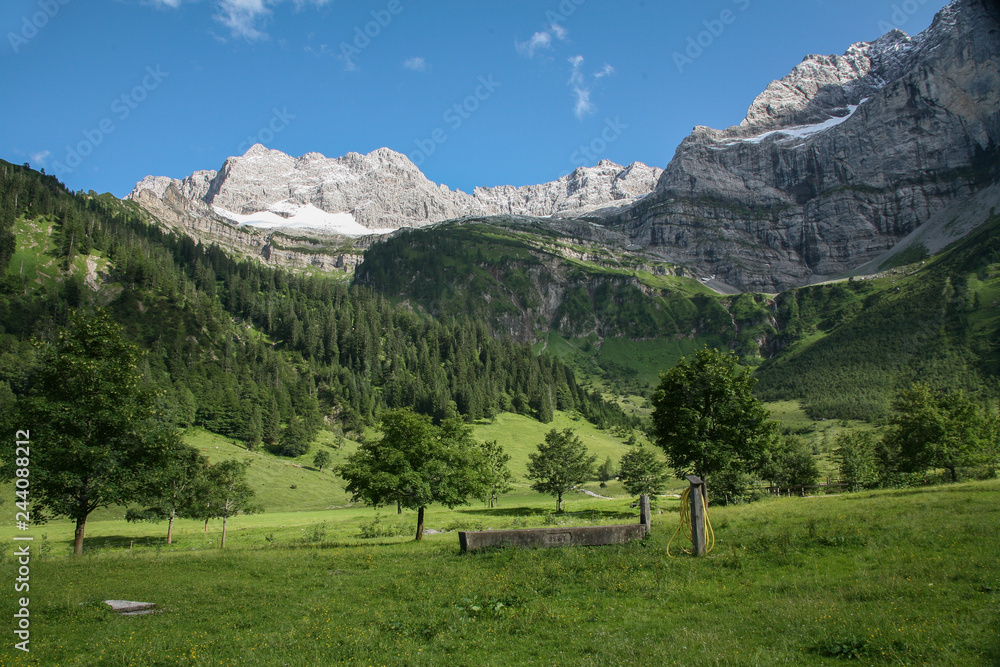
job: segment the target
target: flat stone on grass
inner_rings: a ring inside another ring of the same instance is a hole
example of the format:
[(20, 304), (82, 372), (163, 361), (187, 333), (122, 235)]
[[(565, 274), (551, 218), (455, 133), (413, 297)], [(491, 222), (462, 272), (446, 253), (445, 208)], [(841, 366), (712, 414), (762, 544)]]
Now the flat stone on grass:
[(156, 603), (116, 600), (106, 600), (105, 604), (109, 605), (114, 611), (123, 616), (146, 615), (144, 614), (162, 613), (162, 610), (156, 609)]

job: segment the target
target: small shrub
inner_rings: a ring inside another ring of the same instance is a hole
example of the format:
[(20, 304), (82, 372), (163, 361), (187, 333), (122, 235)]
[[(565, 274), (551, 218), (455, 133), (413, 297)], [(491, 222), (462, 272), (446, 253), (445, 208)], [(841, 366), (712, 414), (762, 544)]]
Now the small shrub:
[(545, 515), (543, 522), (546, 525), (560, 525), (561, 523), (560, 518), (555, 514), (549, 513)]
[(503, 596), (490, 596), (483, 598), (476, 596), (469, 598), (464, 598), (454, 605), (459, 610), (472, 619), (491, 616), (496, 617), (511, 609), (522, 605), (525, 601), (516, 595), (505, 595)]
[(403, 536), (409, 534), (414, 528), (404, 522), (398, 521), (391, 522), (383, 521), (381, 517), (377, 515), (373, 521), (361, 525), (359, 536), (364, 539), (394, 537)]
[(321, 542), (327, 537), (327, 525), (325, 521), (320, 524), (313, 525), (310, 532), (301, 537), (303, 541), (308, 543), (313, 542)]
[(867, 643), (866, 640), (857, 637), (851, 636), (842, 638), (832, 639), (820, 644), (817, 648), (817, 652), (821, 655), (828, 657), (846, 659), (860, 659), (864, 652)]

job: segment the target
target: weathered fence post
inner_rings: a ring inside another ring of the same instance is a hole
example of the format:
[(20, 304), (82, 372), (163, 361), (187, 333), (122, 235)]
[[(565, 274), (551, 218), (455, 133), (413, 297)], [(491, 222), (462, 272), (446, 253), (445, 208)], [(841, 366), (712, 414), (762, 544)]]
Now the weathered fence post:
[(691, 520), (693, 555), (697, 557), (704, 556), (706, 552), (705, 517), (703, 496), (704, 490), (704, 481), (695, 475), (689, 475), (686, 478), (690, 484)]
[(649, 495), (643, 494), (639, 498), (640, 514), (640, 523), (645, 526), (645, 530), (647, 537), (651, 532), (651, 516), (650, 499)]

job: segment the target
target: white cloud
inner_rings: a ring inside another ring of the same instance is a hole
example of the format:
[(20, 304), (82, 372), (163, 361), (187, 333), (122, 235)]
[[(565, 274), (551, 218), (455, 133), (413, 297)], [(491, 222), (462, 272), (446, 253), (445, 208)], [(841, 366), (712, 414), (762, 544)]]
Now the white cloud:
[(539, 49), (550, 49), (552, 40), (551, 34), (547, 32), (536, 32), (530, 39), (524, 42), (515, 42), (516, 49), (521, 55), (532, 58)]
[(582, 70), (585, 61), (583, 55), (577, 55), (568, 60), (572, 68), (571, 76), (568, 82), (572, 89), (576, 100), (574, 107), (574, 115), (580, 120), (593, 113), (596, 109), (595, 105), (590, 101), (591, 91), (586, 82), (586, 78)]
[(427, 71), (428, 67), (426, 60), (422, 57), (413, 57), (403, 61), (403, 67), (414, 71), (421, 72)]
[[(588, 76), (584, 71), (585, 59), (583, 55), (577, 55), (567, 59), (572, 70), (567, 85), (572, 89), (575, 101), (574, 106), (574, 115), (581, 120), (596, 111), (596, 105), (591, 101), (592, 85), (596, 82), (615, 73), (615, 69), (608, 63), (599, 70)], [(550, 23), (547, 30), (534, 33), (530, 39), (523, 42), (515, 41), (515, 47), (519, 54), (531, 59), (539, 52), (545, 50), (555, 50), (556, 45), (554, 40), (561, 42), (567, 42), (569, 37), (569, 31), (559, 23)]]
[(574, 107), (574, 114), (578, 120), (582, 120), (587, 116), (592, 114), (597, 109), (590, 99), (590, 90), (585, 88), (574, 87), (574, 93), (576, 97), (576, 101)]
[[(216, 10), (213, 18), (229, 29), (232, 36), (250, 41), (255, 41), (268, 38), (267, 33), (263, 31), (263, 23), (272, 12), (272, 7), (283, 3), (288, 0), (211, 0)], [(332, 0), (292, 0), (295, 9), (299, 10), (307, 6), (321, 7)], [(159, 7), (178, 8), (181, 4), (192, 0), (147, 0), (153, 5)]]
[(569, 83), (577, 85), (583, 84), (584, 76), (582, 72), (582, 67), (585, 61), (584, 57), (581, 54), (567, 59), (573, 69)]
[(271, 12), (262, 0), (220, 0), (215, 18), (229, 29), (234, 36), (243, 38), (249, 41), (254, 41), (266, 38), (266, 34), (257, 27), (262, 19)]
[(37, 168), (46, 166), (46, 162), (48, 158), (51, 154), (49, 150), (45, 150), (36, 153), (30, 154), (30, 162)]
[(538, 50), (548, 50), (553, 48), (553, 38), (564, 42), (568, 37), (569, 31), (559, 24), (551, 23), (548, 30), (534, 33), (529, 40), (522, 42), (515, 41), (515, 48), (521, 55), (532, 59)]

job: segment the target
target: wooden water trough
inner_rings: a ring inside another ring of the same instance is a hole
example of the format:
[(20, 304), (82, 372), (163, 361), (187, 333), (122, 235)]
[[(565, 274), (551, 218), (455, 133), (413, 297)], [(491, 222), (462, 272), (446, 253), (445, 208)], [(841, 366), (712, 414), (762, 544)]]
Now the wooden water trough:
[(556, 527), (535, 529), (498, 530), (476, 531), (459, 531), (460, 548), (463, 553), (491, 547), (510, 546), (525, 548), (539, 548), (569, 546), (591, 546), (621, 544), (645, 537), (647, 530), (646, 525), (640, 523), (623, 525), (576, 527)]

